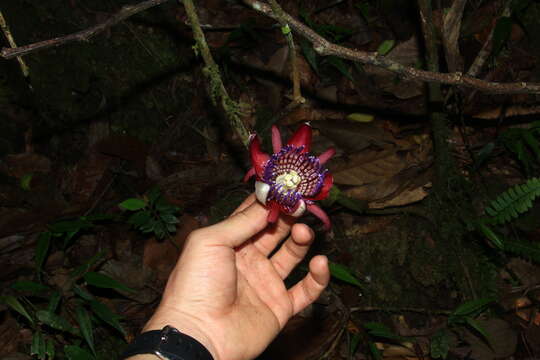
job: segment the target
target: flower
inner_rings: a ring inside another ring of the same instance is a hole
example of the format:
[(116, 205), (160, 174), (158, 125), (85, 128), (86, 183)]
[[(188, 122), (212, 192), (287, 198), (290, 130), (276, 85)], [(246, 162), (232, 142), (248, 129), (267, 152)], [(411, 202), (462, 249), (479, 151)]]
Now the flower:
[(282, 144), (280, 130), (274, 125), (272, 129), (272, 143), (274, 152), (271, 156), (262, 152), (259, 136), (252, 134), (250, 140), (250, 151), (252, 167), (245, 175), (244, 182), (255, 175), (256, 177), (255, 189), (257, 199), (269, 209), (268, 222), (276, 222), (280, 212), (296, 217), (302, 216), (306, 210), (317, 216), (323, 223), (326, 231), (332, 226), (330, 220), (326, 213), (319, 206), (315, 205), (315, 200), (321, 200), (327, 197), (333, 184), (333, 177), (322, 165), (336, 153), (332, 147), (317, 157), (309, 153), (311, 144), (312, 132), (311, 126), (307, 123), (301, 125), (284, 147)]

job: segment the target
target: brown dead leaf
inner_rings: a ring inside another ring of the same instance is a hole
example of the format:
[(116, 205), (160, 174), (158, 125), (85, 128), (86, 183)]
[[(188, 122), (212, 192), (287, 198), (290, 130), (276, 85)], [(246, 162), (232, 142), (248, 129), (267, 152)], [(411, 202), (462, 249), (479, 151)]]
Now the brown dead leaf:
[(470, 358), (477, 360), (488, 360), (504, 358), (511, 356), (515, 352), (517, 344), (517, 334), (516, 330), (512, 329), (509, 323), (501, 319), (494, 318), (492, 319), (476, 319), (477, 323), (489, 334), (489, 345), (484, 338), (480, 338), (478, 334), (466, 329), (463, 334), (463, 339), (470, 345)]
[(394, 139), (390, 133), (385, 131), (382, 127), (383, 123), (378, 124), (378, 122), (362, 123), (341, 120), (343, 121), (318, 121), (312, 124), (314, 128), (319, 130), (321, 134), (333, 141), (339, 148), (348, 153), (360, 151), (372, 145), (381, 148), (392, 146), (394, 143)]
[(335, 184), (350, 185), (356, 185), (356, 186), (380, 182), (390, 178), (398, 173), (405, 168), (406, 164), (403, 157), (397, 154), (393, 149), (379, 150), (367, 150), (345, 157), (334, 159), (327, 164), (334, 178)]
[(0, 357), (15, 352), (18, 348), (21, 341), (21, 335), (19, 331), (19, 327), (16, 320), (9, 315), (8, 313), (0, 325)]

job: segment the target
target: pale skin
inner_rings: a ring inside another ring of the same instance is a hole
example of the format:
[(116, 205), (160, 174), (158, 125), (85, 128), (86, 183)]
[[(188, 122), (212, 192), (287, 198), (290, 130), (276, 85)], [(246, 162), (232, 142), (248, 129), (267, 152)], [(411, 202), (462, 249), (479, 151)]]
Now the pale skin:
[[(315, 301), (328, 284), (330, 277), (327, 258), (321, 255), (313, 257), (309, 264), (309, 271), (303, 279), (288, 290), (283, 281), (300, 261), (305, 257), (314, 238), (313, 232), (306, 224), (294, 224), (294, 219), (281, 216), (275, 225), (269, 226), (267, 222), (268, 211), (251, 194), (229, 218), (217, 224), (196, 230), (189, 235), (182, 254), (170, 276), (159, 307), (142, 331), (158, 330), (169, 324), (198, 340), (209, 350), (215, 360), (245, 360), (252, 359), (259, 355), (277, 335), (291, 317)], [(156, 355), (140, 355), (129, 358), (131, 360), (158, 359)]]

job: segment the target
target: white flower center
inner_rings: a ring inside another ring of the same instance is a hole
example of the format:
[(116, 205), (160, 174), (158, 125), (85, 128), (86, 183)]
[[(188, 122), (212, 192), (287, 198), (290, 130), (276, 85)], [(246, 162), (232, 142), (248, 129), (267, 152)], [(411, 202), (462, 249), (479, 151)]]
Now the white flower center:
[(275, 180), (276, 184), (282, 185), (282, 189), (283, 191), (287, 191), (295, 189), (301, 181), (301, 178), (298, 173), (294, 170), (290, 170), (290, 171), (282, 174), (278, 176)]

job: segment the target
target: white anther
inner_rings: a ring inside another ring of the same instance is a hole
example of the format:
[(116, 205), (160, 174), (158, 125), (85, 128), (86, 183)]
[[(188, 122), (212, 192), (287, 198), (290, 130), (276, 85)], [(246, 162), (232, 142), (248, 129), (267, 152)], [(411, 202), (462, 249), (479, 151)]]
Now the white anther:
[(262, 204), (266, 205), (266, 202), (270, 188), (270, 185), (267, 184), (263, 182), (257, 181), (255, 183), (255, 193), (257, 198)]
[(306, 210), (306, 205), (304, 201), (305, 200), (299, 200), (299, 203), (296, 210), (291, 214), (290, 215), (294, 217), (299, 217), (304, 214), (304, 213)]

